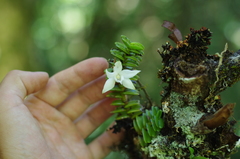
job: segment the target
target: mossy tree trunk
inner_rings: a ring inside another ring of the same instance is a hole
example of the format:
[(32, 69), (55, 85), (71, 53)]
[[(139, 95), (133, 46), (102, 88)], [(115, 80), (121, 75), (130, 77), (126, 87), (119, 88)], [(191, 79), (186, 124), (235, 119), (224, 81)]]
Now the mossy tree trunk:
[(210, 43), (210, 39), (211, 33), (208, 29), (203, 27), (199, 30), (191, 29), (191, 34), (188, 35), (184, 41), (177, 41), (178, 35), (174, 35), (177, 46), (176, 48), (168, 44), (163, 46), (163, 51), (159, 51), (163, 61), (163, 67), (158, 74), (161, 79), (168, 84), (162, 94), (162, 109), (164, 113), (165, 126), (158, 137), (148, 146), (147, 150), (150, 155), (159, 158), (198, 158), (224, 159), (230, 157), (238, 145), (236, 144), (239, 138), (234, 132), (234, 125), (237, 121), (229, 120), (235, 104), (228, 104), (223, 107), (219, 93), (239, 80), (240, 74), (240, 50), (234, 53), (227, 50), (227, 44), (221, 54), (207, 55), (207, 47)]

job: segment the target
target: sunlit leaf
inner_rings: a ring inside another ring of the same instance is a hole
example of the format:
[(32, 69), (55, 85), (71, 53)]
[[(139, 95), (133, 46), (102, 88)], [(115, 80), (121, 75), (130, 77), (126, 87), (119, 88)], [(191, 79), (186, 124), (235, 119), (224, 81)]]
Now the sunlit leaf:
[(129, 48), (131, 44), (131, 43), (130, 39), (123, 35), (121, 35), (121, 38), (124, 44)]
[(132, 42), (129, 47), (131, 48), (129, 49), (138, 50), (144, 50), (144, 46), (140, 43), (136, 42)]
[(123, 44), (119, 42), (115, 42), (116, 47), (122, 51), (126, 53), (129, 53), (128, 48)]

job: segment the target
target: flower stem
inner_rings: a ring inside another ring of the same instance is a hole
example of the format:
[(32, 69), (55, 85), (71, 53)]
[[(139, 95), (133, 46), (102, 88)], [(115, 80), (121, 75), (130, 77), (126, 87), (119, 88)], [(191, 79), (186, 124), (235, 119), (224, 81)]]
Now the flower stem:
[(148, 109), (153, 105), (153, 103), (150, 98), (150, 97), (144, 87), (138, 79), (137, 82), (140, 87), (143, 91), (147, 99), (149, 104), (145, 107)]

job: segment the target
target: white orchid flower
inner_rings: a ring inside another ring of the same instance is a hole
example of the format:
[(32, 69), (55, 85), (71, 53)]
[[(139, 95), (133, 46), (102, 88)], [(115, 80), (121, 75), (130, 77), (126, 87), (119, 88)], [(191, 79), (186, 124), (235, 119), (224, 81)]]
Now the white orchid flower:
[(135, 88), (131, 80), (129, 79), (131, 78), (138, 74), (141, 71), (139, 70), (128, 70), (126, 69), (122, 70), (122, 63), (119, 61), (117, 61), (114, 66), (113, 68), (113, 72), (108, 72), (108, 70), (106, 70), (106, 74), (108, 79), (105, 83), (104, 87), (102, 91), (102, 93), (104, 93), (110, 90), (114, 87), (116, 82), (121, 84), (125, 87), (131, 89), (135, 89)]

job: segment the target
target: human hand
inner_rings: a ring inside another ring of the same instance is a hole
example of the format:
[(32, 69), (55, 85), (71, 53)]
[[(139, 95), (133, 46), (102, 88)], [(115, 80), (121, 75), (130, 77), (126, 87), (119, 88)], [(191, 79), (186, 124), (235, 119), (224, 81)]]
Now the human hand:
[[(110, 147), (119, 143), (123, 135), (122, 133), (114, 134), (110, 131), (107, 131), (88, 145), (85, 144), (84, 139), (89, 135), (103, 122), (113, 114), (109, 113), (115, 108), (109, 104), (113, 101), (101, 93), (105, 78), (102, 73), (106, 69), (108, 65), (105, 59), (101, 58), (92, 58), (81, 62), (72, 67), (60, 72), (49, 78), (46, 72), (37, 72), (11, 71), (4, 79), (0, 85), (0, 158), (9, 159), (97, 159), (105, 157), (111, 151)], [(93, 103), (94, 105), (89, 108)]]

